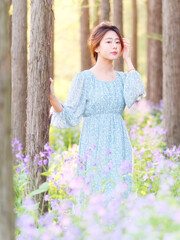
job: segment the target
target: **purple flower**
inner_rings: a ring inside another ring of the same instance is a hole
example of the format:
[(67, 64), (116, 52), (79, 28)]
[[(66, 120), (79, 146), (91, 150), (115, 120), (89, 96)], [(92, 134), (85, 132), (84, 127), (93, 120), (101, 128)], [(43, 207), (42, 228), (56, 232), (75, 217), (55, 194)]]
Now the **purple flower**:
[(44, 159), (43, 162), (44, 165), (48, 164), (48, 160), (46, 159)]
[(44, 145), (44, 149), (49, 155), (54, 152), (55, 152), (54, 149), (53, 151), (49, 145), (49, 143), (47, 143)]
[(16, 171), (18, 173), (22, 172), (21, 171), (21, 168), (17, 168)]
[(25, 170), (25, 172), (28, 176), (30, 172), (29, 171), (27, 167)]
[(41, 152), (39, 153), (41, 157), (46, 157), (46, 152)]
[(154, 177), (153, 175), (149, 178), (153, 181), (154, 181)]
[(51, 206), (53, 211), (57, 211), (59, 207), (57, 199), (51, 199)]
[(18, 141), (16, 137), (15, 140), (11, 142), (11, 145), (13, 149), (12, 148), (12, 152), (19, 152), (23, 150), (22, 145), (19, 140)]
[(132, 163), (130, 162), (129, 161), (128, 159), (124, 161), (118, 166), (120, 167), (119, 170), (119, 174), (126, 174), (132, 171)]
[(36, 210), (36, 208), (34, 200), (30, 198), (25, 198), (23, 201), (23, 205), (28, 211), (32, 211)]
[(148, 174), (146, 172), (145, 175), (144, 174), (143, 178), (145, 182), (148, 178)]
[(30, 159), (29, 155), (26, 155), (25, 159), (24, 157), (24, 163), (28, 163)]
[(45, 201), (49, 201), (50, 199), (49, 195), (45, 195), (44, 199)]
[(42, 160), (39, 160), (38, 163), (39, 166), (42, 166)]
[(20, 159), (18, 160), (23, 160), (24, 158), (24, 157), (19, 151), (16, 155), (16, 158)]

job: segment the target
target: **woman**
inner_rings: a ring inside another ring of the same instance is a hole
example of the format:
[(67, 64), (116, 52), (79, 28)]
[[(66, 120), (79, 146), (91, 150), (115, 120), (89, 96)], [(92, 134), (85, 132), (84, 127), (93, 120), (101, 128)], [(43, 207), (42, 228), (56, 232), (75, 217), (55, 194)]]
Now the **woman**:
[[(84, 176), (87, 182), (89, 182), (92, 192), (105, 192), (109, 197), (116, 184), (121, 181), (127, 185), (127, 194), (132, 191), (133, 163), (132, 147), (129, 138), (126, 127), (121, 116), (126, 105), (129, 109), (139, 97), (145, 96), (145, 90), (139, 73), (135, 70), (131, 61), (130, 52), (130, 41), (126, 38), (122, 38), (119, 29), (115, 26), (108, 23), (102, 23), (94, 28), (90, 37), (90, 45), (92, 56), (95, 61), (95, 65), (91, 68), (80, 72), (76, 74), (72, 81), (69, 93), (65, 104), (60, 103), (54, 94), (53, 85), (53, 81), (51, 78), (50, 93), (50, 101), (53, 108), (53, 113), (51, 121), (52, 125), (58, 128), (67, 128), (78, 125), (83, 117), (83, 122), (80, 139), (79, 148), (79, 153), (82, 163), (77, 166), (77, 175)], [(113, 69), (113, 61), (122, 55), (128, 68), (128, 72), (118, 72)]]

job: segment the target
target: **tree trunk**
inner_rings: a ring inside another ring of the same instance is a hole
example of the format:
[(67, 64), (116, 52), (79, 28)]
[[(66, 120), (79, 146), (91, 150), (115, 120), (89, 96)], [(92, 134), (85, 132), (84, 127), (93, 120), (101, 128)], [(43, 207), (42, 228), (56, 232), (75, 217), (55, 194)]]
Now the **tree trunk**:
[[(51, 22), (51, 30), (50, 28), (51, 35), (50, 50), (50, 76), (53, 80), (54, 78), (54, 18), (55, 20), (54, 15), (54, 11), (50, 12), (52, 13)], [(52, 4), (54, 8), (54, 0), (52, 0)]]
[(110, 1), (108, 0), (101, 0), (101, 22), (104, 21), (110, 21)]
[(132, 14), (133, 12), (132, 21), (133, 19), (132, 28), (132, 62), (136, 70), (138, 66), (137, 65), (137, 30), (138, 32), (137, 25), (137, 18), (138, 20), (137, 13), (137, 4), (136, 0), (132, 0)]
[(11, 50), (12, 58), (12, 112), (12, 139), (18, 138), (22, 144), (25, 150), (25, 133), (26, 111), (27, 87), (27, 1), (22, 0), (16, 1), (18, 0), (12, 0), (13, 7), (12, 24), (12, 46)]
[(9, 1), (5, 0), (1, 0), (0, 3), (0, 239), (5, 240), (14, 240), (14, 212), (13, 189), (13, 173), (12, 169), (13, 165), (12, 163), (11, 144), (11, 133), (10, 135), (11, 127), (11, 82), (10, 84), (11, 77), (10, 54), (10, 17), (8, 13), (9, 9)]
[(163, 17), (163, 108), (164, 126), (167, 130), (166, 137), (167, 146), (170, 147), (174, 145), (178, 146), (180, 143), (180, 82), (179, 78), (180, 74), (180, 53), (179, 49), (180, 43), (180, 1), (178, 0), (171, 1), (167, 0), (163, 0), (163, 9), (162, 13)]
[[(26, 152), (30, 157), (30, 164), (29, 168), (31, 177), (31, 190), (38, 187), (47, 179), (40, 174), (44, 171), (43, 170), (42, 166), (38, 166), (38, 161), (34, 161), (34, 156), (39, 152), (44, 150), (44, 146), (49, 140), (49, 126), (50, 122), (49, 115), (49, 91), (50, 63), (51, 24), (52, 12), (52, 0), (35, 0), (31, 2), (31, 20), (30, 43), (30, 51), (29, 72), (28, 87), (27, 110), (27, 123), (26, 146)], [(39, 196), (40, 204), (40, 209), (42, 202), (42, 196), (43, 195)]]
[[(114, 0), (114, 23), (120, 30), (122, 37), (123, 35), (123, 1), (121, 0)], [(123, 59), (121, 55), (121, 58), (117, 60), (114, 61), (114, 66), (115, 70), (119, 71), (123, 71), (124, 67), (123, 66)]]
[(162, 98), (162, 47), (162, 43), (160, 37), (161, 34), (162, 36), (162, 0), (149, 0), (147, 3), (147, 14), (148, 18), (147, 25), (148, 38), (147, 47), (148, 56), (147, 61), (147, 99), (151, 101), (155, 104), (158, 104)]
[(93, 3), (93, 27), (97, 26), (99, 24), (100, 18), (99, 14), (100, 0), (94, 0)]
[(88, 45), (88, 39), (90, 34), (89, 23), (89, 1), (87, 0), (83, 0), (81, 5), (80, 28), (80, 37), (81, 55), (81, 71), (84, 70), (91, 68), (91, 58), (90, 51)]

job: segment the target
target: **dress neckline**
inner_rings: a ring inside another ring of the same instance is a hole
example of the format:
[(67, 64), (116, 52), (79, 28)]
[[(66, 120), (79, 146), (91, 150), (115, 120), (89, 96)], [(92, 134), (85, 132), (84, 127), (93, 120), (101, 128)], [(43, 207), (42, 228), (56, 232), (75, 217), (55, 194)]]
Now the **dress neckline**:
[(117, 71), (115, 71), (116, 75), (116, 78), (114, 80), (108, 81), (104, 81), (97, 78), (93, 72), (89, 69), (88, 70), (94, 77), (94, 78), (100, 82), (114, 82), (118, 79), (118, 75)]

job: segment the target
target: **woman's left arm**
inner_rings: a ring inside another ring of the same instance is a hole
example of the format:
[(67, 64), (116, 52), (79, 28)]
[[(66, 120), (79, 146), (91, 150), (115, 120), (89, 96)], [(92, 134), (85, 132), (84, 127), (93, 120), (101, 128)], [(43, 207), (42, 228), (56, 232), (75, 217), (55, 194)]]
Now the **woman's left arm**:
[(126, 63), (128, 68), (128, 72), (136, 71), (135, 70), (135, 69), (132, 63), (130, 55), (130, 42), (127, 38), (123, 38), (124, 46), (123, 54), (123, 58)]

